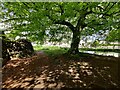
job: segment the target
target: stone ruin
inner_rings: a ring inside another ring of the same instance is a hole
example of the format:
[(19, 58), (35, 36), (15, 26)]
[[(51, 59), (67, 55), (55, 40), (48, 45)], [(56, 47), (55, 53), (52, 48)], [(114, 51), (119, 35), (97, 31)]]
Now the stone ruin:
[(26, 39), (21, 39), (14, 41), (10, 41), (12, 40), (5, 38), (7, 37), (3, 37), (2, 40), (2, 55), (3, 61), (2, 62), (2, 66), (4, 66), (7, 62), (8, 61), (12, 58), (10, 57), (14, 58), (12, 57), (17, 57), (22, 58), (31, 56), (34, 52), (33, 46), (32, 45), (30, 41)]

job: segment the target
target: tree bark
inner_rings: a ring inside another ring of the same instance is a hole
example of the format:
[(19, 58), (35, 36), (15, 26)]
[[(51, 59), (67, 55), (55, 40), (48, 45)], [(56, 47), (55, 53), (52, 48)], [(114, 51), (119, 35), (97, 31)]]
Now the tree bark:
[(79, 52), (79, 46), (80, 38), (80, 34), (83, 29), (83, 28), (87, 26), (84, 21), (85, 21), (86, 14), (87, 15), (91, 13), (93, 13), (93, 11), (92, 10), (88, 11), (86, 10), (89, 8), (85, 8), (87, 9), (85, 10), (80, 11), (80, 17), (78, 19), (76, 27), (73, 26), (75, 25), (71, 25), (73, 24), (69, 22), (64, 20), (60, 20), (56, 21), (54, 19), (54, 24), (58, 24), (65, 25), (69, 27), (73, 33), (73, 35), (70, 49), (69, 49), (68, 53), (73, 54), (78, 54)]
[(73, 30), (73, 35), (70, 49), (69, 49), (68, 53), (73, 54), (78, 54), (79, 52), (79, 48), (80, 36), (80, 31), (78, 30)]
[[(79, 22), (77, 23), (80, 23), (75, 27), (70, 23), (66, 21), (62, 20), (64, 21), (57, 21), (53, 23), (58, 24), (60, 24), (65, 25), (69, 27), (73, 33), (71, 45), (70, 50), (69, 48), (68, 53), (73, 54), (78, 54), (79, 53), (79, 49), (80, 35), (80, 31), (81, 33), (80, 29), (80, 25), (79, 24), (81, 24), (79, 19)], [(82, 27), (81, 26), (81, 28), (82, 28)]]

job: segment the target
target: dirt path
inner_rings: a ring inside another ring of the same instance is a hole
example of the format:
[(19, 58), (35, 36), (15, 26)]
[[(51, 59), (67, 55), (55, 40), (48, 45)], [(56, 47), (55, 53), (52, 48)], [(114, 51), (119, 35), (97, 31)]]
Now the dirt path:
[(2, 76), (3, 83), (2, 81), (3, 87), (4, 88), (60, 88), (64, 87), (73, 88), (116, 88), (120, 87), (117, 85), (119, 84), (118, 79), (118, 58), (108, 57), (101, 57), (97, 56), (91, 57), (82, 57), (77, 60), (72, 59), (74, 58), (69, 58), (65, 56), (62, 55), (58, 57), (54, 58), (49, 57), (43, 52), (37, 52), (37, 55), (34, 56), (30, 58), (24, 59), (18, 59), (9, 61), (7, 65), (6, 66), (2, 68), (3, 78)]

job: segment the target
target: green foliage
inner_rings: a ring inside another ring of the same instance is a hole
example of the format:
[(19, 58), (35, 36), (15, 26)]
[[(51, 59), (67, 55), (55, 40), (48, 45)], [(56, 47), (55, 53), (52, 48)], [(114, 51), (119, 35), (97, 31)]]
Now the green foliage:
[[(119, 11), (120, 5), (120, 3), (108, 2), (75, 2), (73, 3), (63, 2), (19, 2), (5, 2), (1, 4), (2, 9), (1, 16), (3, 19), (1, 20), (5, 23), (9, 23), (10, 27), (11, 26), (8, 30), (10, 30), (10, 34), (8, 36), (12, 38), (15, 38), (16, 36), (25, 37), (33, 41), (41, 41), (41, 44), (45, 42), (45, 41), (58, 42), (63, 41), (63, 39), (66, 39), (67, 41), (71, 40), (71, 36), (72, 32), (67, 26), (66, 28), (67, 25), (60, 24), (56, 24), (55, 22), (62, 21), (66, 21), (73, 25), (75, 27), (78, 25), (81, 32), (81, 35), (90, 35), (95, 34), (101, 30), (105, 31), (108, 30), (118, 29), (119, 27), (120, 9)], [(82, 27), (84, 28), (81, 29), (81, 26)]]
[(99, 41), (98, 40), (94, 41), (91, 45), (93, 47), (95, 47), (99, 45)]
[(120, 42), (120, 30), (112, 30), (112, 32), (111, 30), (106, 38), (106, 40), (110, 42), (114, 42), (115, 41)]

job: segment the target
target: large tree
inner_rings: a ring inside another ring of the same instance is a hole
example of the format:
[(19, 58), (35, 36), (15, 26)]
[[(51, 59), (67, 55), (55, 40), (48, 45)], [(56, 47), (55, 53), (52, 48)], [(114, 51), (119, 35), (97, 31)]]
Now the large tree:
[[(101, 30), (104, 32), (107, 30), (115, 30), (119, 28), (118, 25), (120, 21), (119, 17), (120, 13), (120, 3), (112, 2), (99, 2), (101, 3), (95, 2), (70, 2), (72, 3), (64, 2), (16, 2), (12, 3), (5, 3), (1, 4), (3, 11), (2, 9), (2, 13), (3, 19), (1, 20), (5, 23), (9, 23), (10, 26), (11, 34), (16, 36), (19, 35), (24, 35), (32, 39), (33, 40), (39, 40), (44, 41), (46, 37), (48, 37), (53, 40), (62, 40), (62, 37), (65, 37), (71, 35), (68, 33), (72, 33), (72, 38), (71, 45), (69, 51), (71, 53), (77, 53), (79, 52), (78, 47), (79, 49), (79, 44), (81, 37), (81, 35), (91, 35), (98, 32), (101, 33), (100, 29)], [(54, 38), (57, 37), (56, 39)]]

